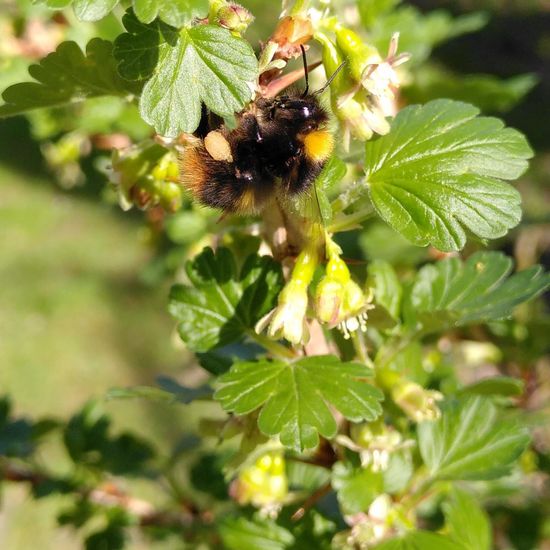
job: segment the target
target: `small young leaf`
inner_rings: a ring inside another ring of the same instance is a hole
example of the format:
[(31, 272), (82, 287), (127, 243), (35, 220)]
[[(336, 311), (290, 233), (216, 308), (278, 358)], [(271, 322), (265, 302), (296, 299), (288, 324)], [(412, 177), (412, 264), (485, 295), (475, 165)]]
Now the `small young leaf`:
[(247, 331), (252, 329), (257, 321), (274, 307), (276, 298), (283, 285), (283, 278), (280, 265), (270, 257), (253, 255), (248, 258), (239, 274), (233, 257), (228, 249), (220, 248), (215, 253), (207, 247), (203, 252), (187, 265), (187, 272), (192, 286), (176, 285), (171, 289), (169, 311), (179, 321), (178, 328), (182, 340), (194, 351), (205, 352), (243, 339)]
[(444, 410), (440, 419), (434, 422), (422, 422), (418, 428), (419, 447), (422, 457), (429, 470), (432, 477), (441, 479), (460, 480), (486, 480), (493, 479), (506, 475), (510, 470), (514, 462), (525, 449), (530, 439), (526, 429), (513, 420), (501, 418), (497, 409), (487, 398), (471, 397), (455, 406)]
[(468, 231), (482, 238), (496, 238), (502, 236), (520, 221), (520, 194), (503, 180), (514, 180), (524, 172), (532, 152), (523, 135), (514, 129), (505, 128), (499, 119), (478, 116), (478, 109), (470, 105), (449, 100), (435, 100), (423, 106), (411, 106), (402, 110), (394, 120), (389, 134), (367, 144), (365, 168), (372, 201), (381, 218), (413, 243), (420, 246), (431, 244), (442, 251), (460, 250), (465, 244)]
[(449, 500), (443, 504), (443, 509), (446, 520), (446, 525), (450, 538), (454, 540), (463, 550), (491, 550), (492, 546), (492, 537), (490, 523), (486, 513), (479, 505), (478, 500), (462, 489), (455, 488)]
[(454, 326), (506, 318), (511, 315), (515, 306), (536, 296), (550, 286), (550, 274), (545, 274), (540, 266), (534, 266), (506, 278), (512, 267), (512, 260), (499, 252), (476, 252), (464, 264), (457, 258), (448, 258), (437, 263), (425, 266), (418, 273), (409, 294), (406, 299), (404, 310), (406, 323), (411, 326), (421, 326), (426, 331), (439, 331)]
[(383, 477), (381, 472), (374, 472), (368, 468), (354, 468), (352, 465), (339, 462), (334, 465), (332, 473), (332, 486), (337, 492), (337, 497), (344, 514), (353, 514), (366, 511), (374, 499), (383, 492)]
[(144, 87), (140, 102), (140, 111), (144, 120), (152, 125), (158, 133), (167, 136), (175, 136), (182, 132), (194, 132), (200, 122), (201, 102), (211, 111), (223, 117), (230, 117), (252, 99), (252, 86), (257, 74), (257, 61), (252, 49), (247, 42), (234, 36), (226, 29), (210, 25), (199, 25), (194, 27), (181, 29), (175, 46), (165, 42), (158, 47), (158, 61), (154, 74)]
[(426, 531), (412, 531), (402, 537), (391, 539), (376, 546), (372, 550), (462, 550), (462, 547), (458, 546), (454, 541), (444, 536)]
[(319, 440), (318, 433), (327, 438), (331, 438), (336, 434), (337, 426), (329, 403), (350, 421), (372, 420), (379, 416), (382, 410), (379, 402), (384, 396), (377, 388), (362, 379), (372, 376), (372, 370), (358, 363), (345, 363), (333, 356), (315, 356), (302, 359), (291, 364), (280, 361), (243, 362), (234, 364), (229, 372), (220, 378), (222, 386), (214, 395), (226, 411), (242, 415), (262, 407), (257, 424), (264, 434), (272, 436), (279, 435), (282, 443), (286, 446), (300, 451), (316, 447)]
[(95, 37), (88, 43), (85, 55), (74, 41), (64, 42), (59, 45), (56, 51), (43, 58), (38, 65), (30, 65), (29, 74), (38, 81), (15, 84), (7, 88), (2, 94), (5, 104), (0, 105), (0, 117), (16, 115), (33, 109), (56, 106), (85, 100), (86, 98), (107, 95), (125, 96), (136, 89), (118, 75), (112, 53), (112, 43)]

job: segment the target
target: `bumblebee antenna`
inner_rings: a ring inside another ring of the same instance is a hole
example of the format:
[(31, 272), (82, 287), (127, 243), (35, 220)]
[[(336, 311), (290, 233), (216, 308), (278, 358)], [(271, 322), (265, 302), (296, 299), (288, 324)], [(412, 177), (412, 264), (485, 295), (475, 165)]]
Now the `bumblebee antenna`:
[(330, 85), (341, 70), (346, 64), (348, 60), (344, 60), (337, 68), (327, 81), (324, 86), (312, 93), (315, 95), (318, 95), (324, 92)]
[(308, 94), (309, 88), (308, 68), (307, 63), (306, 54), (304, 46), (300, 44), (300, 48), (302, 53), (302, 57), (304, 70), (304, 76), (306, 84), (306, 86), (303, 93), (302, 92), (301, 98), (303, 98)]

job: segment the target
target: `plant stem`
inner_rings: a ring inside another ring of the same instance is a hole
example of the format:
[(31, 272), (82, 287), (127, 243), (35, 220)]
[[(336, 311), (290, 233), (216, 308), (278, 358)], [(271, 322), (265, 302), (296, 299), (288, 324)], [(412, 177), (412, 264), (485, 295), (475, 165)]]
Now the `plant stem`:
[(270, 339), (266, 336), (262, 334), (258, 334), (253, 331), (248, 331), (248, 336), (260, 345), (266, 349), (269, 353), (278, 358), (293, 359), (297, 358), (297, 353), (292, 349), (285, 346), (276, 341)]
[(330, 233), (334, 233), (346, 231), (354, 229), (364, 221), (374, 215), (374, 211), (372, 207), (369, 207), (348, 215), (338, 216), (334, 222), (327, 228)]
[(354, 331), (351, 335), (354, 348), (358, 358), (366, 365), (370, 367), (374, 367), (373, 361), (369, 356), (362, 335), (359, 331)]

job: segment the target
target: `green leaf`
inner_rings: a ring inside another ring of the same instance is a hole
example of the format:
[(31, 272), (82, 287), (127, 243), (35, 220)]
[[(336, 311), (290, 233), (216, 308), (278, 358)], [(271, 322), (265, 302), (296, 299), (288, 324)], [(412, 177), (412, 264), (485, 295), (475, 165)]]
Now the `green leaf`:
[(374, 547), (374, 550), (463, 550), (454, 541), (444, 536), (426, 531), (412, 531), (403, 537), (391, 539)]
[(524, 388), (524, 384), (522, 380), (505, 376), (496, 376), (480, 380), (459, 390), (459, 394), (478, 395), (496, 395), (512, 397), (516, 397), (522, 395)]
[(16, 115), (34, 109), (55, 106), (82, 101), (90, 97), (109, 95), (125, 96), (132, 92), (132, 86), (118, 75), (112, 53), (112, 43), (95, 37), (88, 43), (85, 55), (74, 41), (60, 43), (56, 51), (43, 58), (38, 65), (31, 65), (28, 72), (37, 82), (18, 83), (7, 88), (2, 94), (5, 104), (0, 106), (0, 117)]
[(355, 422), (375, 419), (382, 411), (379, 401), (383, 398), (383, 394), (364, 379), (372, 376), (372, 370), (358, 363), (345, 363), (333, 356), (315, 356), (301, 359), (291, 364), (280, 361), (243, 362), (234, 364), (228, 373), (220, 378), (222, 386), (214, 395), (226, 411), (242, 415), (261, 408), (257, 424), (263, 433), (270, 436), (279, 435), (283, 445), (300, 451), (316, 447), (319, 441), (318, 433), (327, 438), (335, 437), (337, 426), (330, 404), (348, 419)]
[(500, 180), (514, 180), (524, 172), (532, 152), (524, 136), (516, 130), (504, 127), (499, 119), (477, 116), (478, 109), (470, 105), (449, 100), (435, 100), (423, 106), (411, 106), (402, 110), (394, 120), (389, 134), (367, 144), (365, 168), (372, 202), (380, 216), (391, 226), (416, 245), (421, 246), (430, 244), (443, 251), (460, 250), (465, 244), (468, 231), (482, 238), (499, 238), (520, 221), (520, 195), (514, 188)]
[(133, 5), (136, 15), (141, 22), (148, 23), (152, 22), (157, 16), (167, 23), (176, 27), (180, 27), (190, 24), (194, 18), (203, 18), (207, 16), (209, 4), (207, 0), (133, 0)]
[(270, 257), (253, 255), (246, 260), (239, 275), (233, 256), (227, 248), (219, 248), (215, 253), (209, 248), (205, 248), (202, 253), (186, 266), (187, 272), (191, 285), (176, 285), (171, 289), (169, 311), (179, 321), (178, 328), (182, 340), (194, 351), (205, 352), (243, 339), (247, 331), (252, 330), (256, 322), (274, 307), (277, 296), (283, 285), (283, 278), (280, 265)]
[(418, 427), (419, 446), (422, 457), (432, 477), (440, 479), (469, 480), (486, 480), (501, 477), (509, 473), (515, 461), (528, 445), (530, 439), (527, 430), (514, 420), (503, 417), (489, 399), (480, 397), (471, 397), (443, 411), (441, 418), (434, 422), (423, 422)]
[(403, 292), (401, 284), (391, 264), (385, 261), (380, 260), (376, 260), (369, 263), (368, 268), (368, 285), (373, 289), (374, 293), (375, 303), (379, 306), (384, 307), (394, 320), (400, 320), (401, 300)]
[(512, 260), (500, 252), (476, 252), (465, 263), (456, 258), (448, 258), (439, 262), (425, 266), (418, 272), (404, 306), (405, 321), (409, 326), (420, 327), (427, 332), (444, 330), (450, 327), (506, 318), (511, 315), (515, 306), (535, 297), (550, 286), (550, 274), (545, 274), (540, 266), (534, 266), (508, 277), (512, 267)]
[[(223, 117), (229, 117), (244, 107), (252, 98), (252, 87), (257, 75), (257, 62), (252, 49), (247, 42), (234, 36), (226, 29), (210, 25), (199, 25), (195, 27), (182, 29), (175, 44), (164, 43), (158, 46), (158, 61), (154, 74), (144, 87), (140, 102), (140, 111), (144, 120), (152, 125), (160, 135), (175, 136), (182, 132), (194, 132), (200, 122), (201, 102), (211, 111)], [(144, 51), (142, 56), (149, 57)]]
[[(145, 23), (150, 23), (158, 17), (167, 23), (176, 27), (182, 27), (189, 24), (196, 18), (205, 18), (208, 13), (209, 0), (133, 0), (132, 5), (138, 19)], [(51, 9), (62, 9), (72, 4), (76, 17), (82, 21), (97, 21), (108, 15), (120, 1), (118, 0), (41, 0)]]
[(89, 21), (91, 22), (100, 20), (110, 13), (114, 7), (118, 4), (118, 0), (74, 0), (73, 5), (74, 12), (78, 19), (82, 21)]
[(479, 505), (477, 499), (462, 489), (455, 488), (450, 499), (443, 504), (443, 510), (446, 520), (446, 525), (450, 538), (454, 540), (463, 550), (491, 550), (492, 546), (492, 537), (491, 528), (488, 516), (485, 512)]
[(113, 54), (118, 63), (117, 68), (121, 76), (128, 80), (146, 80), (153, 74), (159, 58), (161, 46), (175, 46), (178, 41), (178, 30), (158, 20), (146, 25), (139, 21), (130, 9), (124, 15), (122, 21), (125, 28), (128, 32), (120, 34), (115, 40)]
[(333, 466), (332, 477), (332, 486), (336, 490), (338, 500), (344, 514), (353, 514), (366, 511), (375, 498), (383, 492), (383, 477), (381, 472), (375, 473), (369, 468), (356, 468), (349, 464), (338, 462)]

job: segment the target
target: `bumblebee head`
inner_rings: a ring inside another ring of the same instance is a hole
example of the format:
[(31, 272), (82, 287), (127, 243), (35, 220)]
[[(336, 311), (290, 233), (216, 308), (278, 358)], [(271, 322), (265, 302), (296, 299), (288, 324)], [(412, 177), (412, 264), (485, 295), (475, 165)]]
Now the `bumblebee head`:
[(272, 100), (265, 110), (266, 118), (275, 123), (282, 123), (286, 127), (291, 127), (298, 132), (303, 132), (314, 131), (327, 122), (328, 118), (325, 110), (321, 107), (317, 98), (310, 95), (305, 97), (282, 95)]

